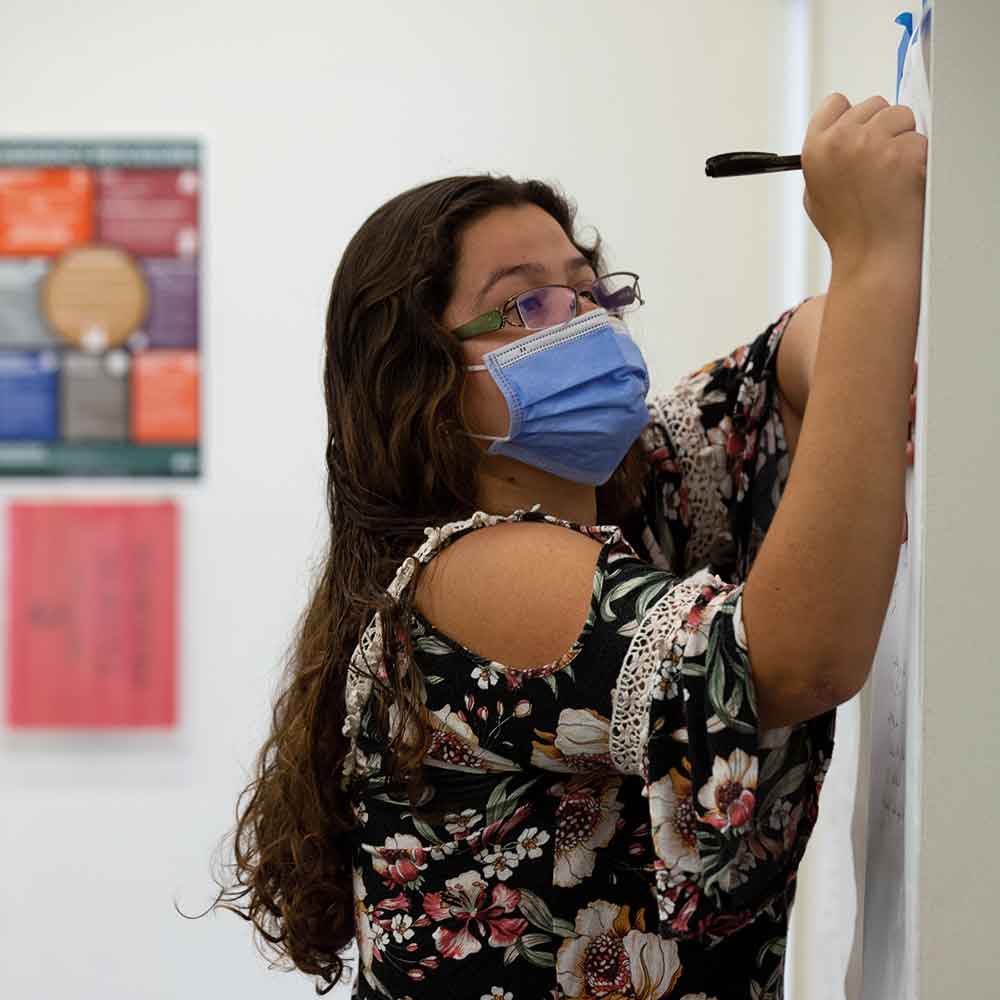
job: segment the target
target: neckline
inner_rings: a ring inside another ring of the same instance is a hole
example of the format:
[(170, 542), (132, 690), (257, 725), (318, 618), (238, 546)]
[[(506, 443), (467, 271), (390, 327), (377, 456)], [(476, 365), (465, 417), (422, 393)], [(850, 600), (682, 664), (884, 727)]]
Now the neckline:
[[(584, 647), (586, 641), (594, 630), (596, 619), (594, 615), (589, 613), (577, 637), (569, 648), (555, 660), (545, 664), (516, 667), (501, 663), (467, 647), (436, 625), (415, 607), (411, 606), (413, 616), (433, 638), (441, 641), (455, 653), (477, 665), (486, 666), (502, 674), (509, 674), (518, 678), (544, 677), (565, 669), (575, 660)], [(603, 593), (603, 583), (611, 550), (620, 537), (620, 530), (615, 527), (608, 538), (604, 539), (595, 566), (591, 592), (599, 601)], [(558, 521), (562, 525), (585, 532), (592, 537), (585, 527), (568, 522)]]

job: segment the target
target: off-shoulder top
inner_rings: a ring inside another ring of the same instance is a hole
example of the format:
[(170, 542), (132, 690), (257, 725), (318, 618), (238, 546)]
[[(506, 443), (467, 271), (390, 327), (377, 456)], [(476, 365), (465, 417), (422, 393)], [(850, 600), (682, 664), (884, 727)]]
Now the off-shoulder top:
[[(782, 996), (783, 960), (796, 871), (816, 819), (820, 789), (832, 752), (834, 712), (785, 729), (760, 730), (741, 608), (742, 588), (788, 479), (789, 459), (776, 399), (776, 353), (792, 309), (749, 344), (691, 374), (649, 404), (651, 423), (642, 436), (649, 465), (641, 502), (622, 525), (579, 525), (534, 508), (502, 517), (479, 511), (466, 521), (428, 527), (426, 541), (403, 565), (390, 591), (397, 595), (412, 582), (414, 568), (465, 534), (505, 521), (544, 521), (600, 541), (588, 618), (574, 644), (556, 662), (515, 670), (466, 648), (415, 611), (411, 629), (426, 707), (436, 724), (425, 763), (427, 794), (417, 809), (387, 790), (383, 769), (383, 743), (373, 731), (370, 691), (354, 677), (347, 697), (358, 749), (351, 763), (363, 789), (356, 802), (354, 889), (359, 964), (353, 995), (358, 998), (454, 997), (473, 1000), (625, 1000), (763, 1000)], [(381, 641), (375, 621), (355, 655), (376, 659)]]

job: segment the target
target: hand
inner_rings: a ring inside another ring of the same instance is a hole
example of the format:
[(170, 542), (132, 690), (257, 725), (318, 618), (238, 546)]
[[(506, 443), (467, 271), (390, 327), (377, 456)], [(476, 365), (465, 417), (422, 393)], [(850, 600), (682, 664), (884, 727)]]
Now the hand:
[(804, 203), (807, 213), (828, 244), (834, 261), (846, 259), (849, 263), (888, 251), (919, 257), (922, 238), (927, 155), (927, 138), (916, 132), (913, 111), (905, 106), (890, 106), (884, 98), (875, 96), (853, 107), (845, 96), (836, 92), (826, 98), (811, 118), (802, 152), (805, 187)]

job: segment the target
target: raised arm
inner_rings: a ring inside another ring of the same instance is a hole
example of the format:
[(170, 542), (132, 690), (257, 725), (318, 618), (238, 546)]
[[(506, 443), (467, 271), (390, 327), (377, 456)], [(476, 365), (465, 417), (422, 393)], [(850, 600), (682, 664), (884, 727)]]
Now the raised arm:
[(829, 96), (813, 119), (803, 152), (808, 212), (830, 247), (833, 269), (797, 453), (783, 499), (744, 588), (743, 613), (762, 726), (780, 725), (808, 718), (848, 699), (864, 684), (874, 656), (897, 565), (906, 457), (908, 395), (911, 390), (919, 298), (926, 140), (915, 131), (912, 112), (875, 97), (853, 108), (841, 94)]

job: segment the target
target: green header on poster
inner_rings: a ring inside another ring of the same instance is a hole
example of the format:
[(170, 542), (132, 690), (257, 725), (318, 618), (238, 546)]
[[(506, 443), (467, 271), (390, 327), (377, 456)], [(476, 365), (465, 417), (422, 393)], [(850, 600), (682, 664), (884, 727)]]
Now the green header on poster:
[(64, 476), (86, 476), (195, 478), (201, 473), (199, 448), (178, 446), (141, 446), (119, 443), (64, 444), (58, 443), (0, 442), (0, 476), (37, 477)]
[(93, 141), (37, 140), (24, 139), (20, 140), (0, 140), (0, 166), (15, 167), (42, 167), (75, 166), (117, 168), (195, 168), (199, 167), (200, 143), (196, 140), (166, 140), (132, 141), (99, 140)]

